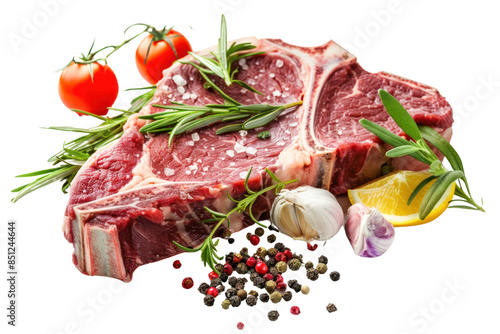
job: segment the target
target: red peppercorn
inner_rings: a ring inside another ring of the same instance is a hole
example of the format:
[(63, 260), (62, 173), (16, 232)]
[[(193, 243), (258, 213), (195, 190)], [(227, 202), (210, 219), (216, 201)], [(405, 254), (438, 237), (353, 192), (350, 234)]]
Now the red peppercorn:
[(182, 283), (182, 287), (186, 289), (189, 289), (193, 287), (194, 283), (192, 278), (191, 277), (187, 277), (183, 279)]
[(214, 271), (213, 271), (209, 273), (208, 276), (210, 280), (215, 279), (213, 278), (217, 278), (220, 276)]
[(287, 286), (287, 284), (282, 281), (281, 282), (277, 282), (277, 286), (275, 287), (279, 290), (283, 290), (282, 291), (286, 290)]
[(307, 243), (307, 246), (308, 250), (312, 251), (316, 250), (318, 246), (317, 244), (313, 245), (312, 245), (309, 243)]
[(249, 257), (247, 261), (246, 260), (246, 265), (249, 267), (253, 267), (255, 266), (257, 261), (256, 260), (254, 257)]
[(226, 263), (223, 270), (226, 275), (230, 276), (233, 272), (233, 267), (228, 263)]
[(260, 262), (255, 265), (255, 271), (259, 274), (263, 275), (267, 273), (268, 269), (268, 268), (265, 262)]
[(300, 308), (297, 306), (292, 306), (290, 310), (291, 314), (296, 315), (300, 314), (301, 312), (300, 313)]
[(242, 322), (238, 322), (237, 324), (237, 328), (238, 330), (242, 330), (244, 328), (244, 324)]
[(255, 246), (259, 244), (260, 240), (259, 236), (255, 235), (252, 235), (250, 238), (250, 243)]
[(277, 274), (275, 278), (276, 283), (283, 282), (284, 280), (282, 276), (283, 275)]
[(281, 252), (279, 252), (275, 255), (275, 259), (277, 262), (284, 261), (282, 262), (287, 262), (288, 259), (287, 258), (285, 254)]
[(177, 269), (181, 268), (181, 264), (182, 265), (180, 261), (179, 260), (175, 260), (173, 263), (173, 267), (176, 269)]
[(263, 277), (266, 281), (273, 280), (273, 275), (270, 273), (266, 273)]
[(212, 295), (214, 298), (217, 297), (219, 292), (218, 291), (216, 287), (211, 287), (207, 290), (207, 294)]
[(287, 258), (287, 260), (290, 260), (293, 256), (292, 252), (290, 251), (292, 250), (287, 249), (283, 252), (284, 254)]

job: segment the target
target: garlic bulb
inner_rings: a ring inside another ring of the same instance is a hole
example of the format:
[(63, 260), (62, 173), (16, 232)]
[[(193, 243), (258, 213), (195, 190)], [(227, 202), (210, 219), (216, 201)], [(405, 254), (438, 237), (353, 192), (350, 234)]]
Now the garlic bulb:
[(375, 208), (369, 208), (362, 204), (355, 204), (347, 210), (347, 220), (345, 224), (345, 231), (355, 253), (360, 256), (365, 257), (376, 257), (384, 254), (393, 242), (395, 233), (392, 224), (386, 220), (380, 212)]
[(292, 190), (283, 189), (277, 196), (272, 207), (270, 217), (271, 222), (283, 233), (295, 239), (309, 241), (313, 239), (323, 241), (332, 238), (339, 230), (342, 227), (344, 218), (343, 210), (333, 194), (326, 190), (307, 186), (303, 186)]

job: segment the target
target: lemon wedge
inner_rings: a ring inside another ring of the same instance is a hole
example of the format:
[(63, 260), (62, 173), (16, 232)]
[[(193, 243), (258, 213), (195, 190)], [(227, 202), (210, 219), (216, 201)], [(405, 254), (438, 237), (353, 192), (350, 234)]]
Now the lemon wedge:
[(423, 220), (420, 219), (418, 214), (420, 205), (425, 194), (435, 181), (429, 182), (418, 194), (409, 206), (407, 204), (408, 198), (420, 182), (432, 175), (430, 172), (397, 171), (377, 179), (352, 190), (348, 190), (348, 195), (349, 199), (352, 204), (361, 203), (369, 207), (375, 207), (382, 213), (385, 218), (395, 226), (409, 226), (427, 223), (439, 217), (447, 208), (454, 195), (455, 187), (455, 183), (451, 184), (441, 198), (429, 215)]

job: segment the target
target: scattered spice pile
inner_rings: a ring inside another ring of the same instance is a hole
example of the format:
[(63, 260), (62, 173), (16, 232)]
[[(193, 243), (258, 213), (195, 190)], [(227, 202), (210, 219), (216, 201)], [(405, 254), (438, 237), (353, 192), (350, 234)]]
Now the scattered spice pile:
[[(244, 247), (239, 253), (231, 252), (225, 255), (225, 264), (217, 264), (216, 268), (220, 275), (213, 271), (209, 273), (210, 283), (203, 282), (199, 286), (198, 291), (205, 296), (204, 303), (208, 306), (213, 306), (218, 295), (224, 292), (225, 298), (221, 303), (222, 308), (239, 307), (243, 302), (252, 307), (256, 305), (259, 300), (263, 303), (271, 302), (278, 303), (282, 300), (289, 302), (293, 296), (292, 291), (306, 295), (310, 292), (310, 287), (301, 284), (295, 279), (290, 279), (286, 284), (283, 275), (287, 270), (298, 271), (303, 267), (307, 270), (306, 277), (310, 280), (315, 281), (328, 271), (328, 257), (321, 255), (316, 266), (310, 261), (304, 264), (303, 255), (294, 253), (282, 243), (278, 242), (271, 248), (259, 247), (253, 255), (249, 254), (248, 248)], [(260, 239), (264, 234), (264, 228), (257, 227), (254, 234), (248, 233), (247, 238), (252, 245), (256, 246), (260, 243)], [(269, 320), (276, 321), (279, 316), (278, 310), (273, 310), (268, 313)], [(341, 275), (336, 271), (331, 271), (330, 275), (331, 281), (338, 281)], [(298, 306), (292, 306), (290, 312), (295, 315), (301, 314)], [(326, 308), (329, 313), (338, 310), (331, 302)], [(269, 243), (274, 243), (277, 239), (273, 233), (266, 238)], [(234, 271), (241, 275), (249, 275), (249, 278), (232, 276)], [(308, 249), (312, 251), (317, 248), (308, 244)], [(229, 237), (228, 241), (231, 245), (235, 240)], [(248, 288), (249, 279), (254, 288)], [(227, 291), (225, 283), (229, 286)]]

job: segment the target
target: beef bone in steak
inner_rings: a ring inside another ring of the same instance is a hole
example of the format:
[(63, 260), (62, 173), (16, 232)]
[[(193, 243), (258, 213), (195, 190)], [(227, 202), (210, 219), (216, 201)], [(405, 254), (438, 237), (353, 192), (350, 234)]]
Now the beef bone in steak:
[[(227, 197), (228, 192), (237, 199), (245, 192), (244, 179), (249, 169), (254, 167), (248, 185), (254, 190), (272, 183), (263, 168), (270, 168), (281, 180), (300, 179), (296, 185), (310, 185), (327, 189), (336, 195), (380, 176), (381, 166), (388, 161), (384, 154), (387, 149), (378, 138), (361, 127), (358, 121), (363, 117), (395, 131), (399, 130), (382, 106), (377, 90), (383, 88), (398, 99), (418, 123), (431, 126), (447, 138), (451, 137), (452, 113), (449, 105), (436, 89), (383, 72), (373, 74), (362, 69), (354, 56), (333, 42), (310, 48), (293, 46), (278, 40), (247, 38), (259, 51), (265, 51), (265, 55), (251, 57), (239, 61), (237, 79), (245, 81), (264, 94), (255, 94), (235, 84), (228, 87), (216, 77), (214, 81), (232, 97), (244, 104), (285, 104), (302, 99), (303, 105), (283, 113), (278, 119), (259, 129), (216, 135), (215, 131), (220, 125), (177, 136), (168, 148), (168, 134), (143, 135), (138, 131), (146, 122), (133, 115), (125, 126), (123, 137), (95, 153), (82, 168), (72, 183), (63, 229), (66, 238), (74, 244), (74, 263), (84, 274), (107, 276), (129, 281), (136, 267), (178, 254), (180, 250), (173, 244), (174, 240), (186, 246), (196, 247), (207, 237), (214, 225), (199, 222), (210, 217), (204, 206), (223, 212), (229, 211), (233, 204)], [(166, 70), (151, 104), (167, 105), (172, 101), (195, 105), (224, 102), (221, 97), (203, 87), (204, 81), (194, 67), (177, 63)], [(254, 206), (254, 216), (265, 217), (273, 198), (263, 196)], [(234, 233), (252, 223), (244, 214), (233, 214), (230, 229)], [(391, 162), (400, 169), (423, 169), (412, 160), (398, 158)], [(165, 110), (148, 105), (139, 114), (149, 114)], [(256, 135), (265, 129), (271, 133), (270, 140), (259, 140)], [(217, 235), (224, 231), (222, 226)]]

